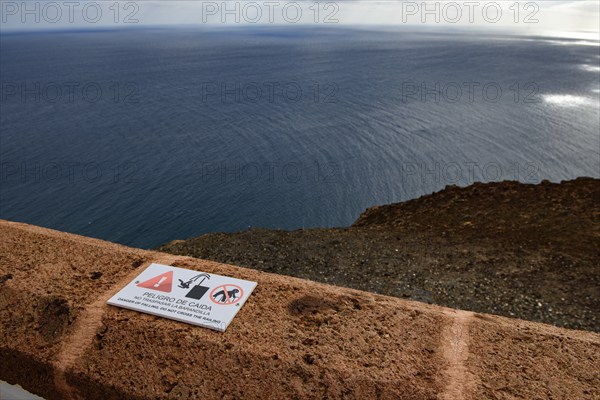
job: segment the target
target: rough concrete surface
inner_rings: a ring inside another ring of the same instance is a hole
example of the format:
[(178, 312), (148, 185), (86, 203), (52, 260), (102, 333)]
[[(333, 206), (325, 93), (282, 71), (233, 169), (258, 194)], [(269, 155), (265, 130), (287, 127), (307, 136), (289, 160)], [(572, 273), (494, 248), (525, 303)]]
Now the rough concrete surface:
[[(533, 398), (600, 399), (600, 334), (569, 330), (536, 323), (450, 309), (197, 259), (129, 248), (98, 240), (7, 221), (0, 222), (0, 379), (24, 388), (47, 399), (292, 399), (325, 398), (436, 399)], [(107, 305), (105, 301), (152, 262), (161, 263), (256, 281), (259, 285), (224, 334), (214, 331)]]

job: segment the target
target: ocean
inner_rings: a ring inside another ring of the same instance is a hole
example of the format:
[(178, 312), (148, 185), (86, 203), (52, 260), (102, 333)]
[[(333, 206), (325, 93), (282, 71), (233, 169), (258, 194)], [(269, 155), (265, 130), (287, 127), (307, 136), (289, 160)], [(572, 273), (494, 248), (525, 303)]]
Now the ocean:
[(557, 181), (583, 176), (600, 177), (600, 57), (598, 43), (565, 39), (340, 28), (267, 28), (219, 29), (144, 29), (0, 34), (0, 218), (24, 222), (144, 248), (207, 233), (243, 230), (253, 227), (289, 229), (348, 226), (369, 206), (409, 200), (454, 185), (507, 180), (535, 183), (545, 179)]

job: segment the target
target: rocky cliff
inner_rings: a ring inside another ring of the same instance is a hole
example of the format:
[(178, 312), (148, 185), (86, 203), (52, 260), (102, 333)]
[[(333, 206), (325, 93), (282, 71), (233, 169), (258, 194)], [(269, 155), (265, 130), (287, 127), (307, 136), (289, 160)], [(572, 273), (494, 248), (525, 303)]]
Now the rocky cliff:
[(572, 328), (600, 331), (600, 179), (580, 178), (559, 183), (523, 184), (515, 182), (479, 183), (463, 188), (453, 186), (436, 193), (402, 203), (374, 207), (365, 211), (351, 227), (334, 229), (309, 229), (286, 231), (254, 229), (236, 233), (214, 233), (183, 241), (175, 241), (160, 247), (161, 251), (231, 263), (265, 271), (290, 275), (405, 298), (457, 308), (549, 323)]

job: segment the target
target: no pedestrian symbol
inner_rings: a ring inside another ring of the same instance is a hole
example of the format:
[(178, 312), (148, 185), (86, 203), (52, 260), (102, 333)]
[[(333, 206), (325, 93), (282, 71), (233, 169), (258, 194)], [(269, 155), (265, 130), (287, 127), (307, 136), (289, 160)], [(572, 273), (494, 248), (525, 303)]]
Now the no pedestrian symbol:
[(237, 285), (231, 284), (227, 284), (216, 287), (211, 291), (210, 296), (211, 301), (217, 304), (224, 305), (231, 305), (236, 303), (240, 301), (243, 296), (243, 291), (241, 287)]

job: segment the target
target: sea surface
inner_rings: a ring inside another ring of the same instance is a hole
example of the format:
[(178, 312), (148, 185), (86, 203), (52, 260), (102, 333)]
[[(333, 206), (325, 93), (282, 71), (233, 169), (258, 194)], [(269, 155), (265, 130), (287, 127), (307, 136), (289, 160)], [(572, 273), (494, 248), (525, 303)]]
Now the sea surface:
[(516, 180), (533, 183), (546, 179), (556, 182), (581, 176), (600, 177), (599, 43), (579, 40), (338, 28), (314, 30), (301, 28), (155, 29), (14, 34), (0, 34), (1, 97), (0, 102), (0, 217), (146, 248), (210, 232), (243, 230), (252, 227), (291, 229), (350, 225), (366, 207), (416, 198), (453, 184), (465, 185), (478, 181)]

